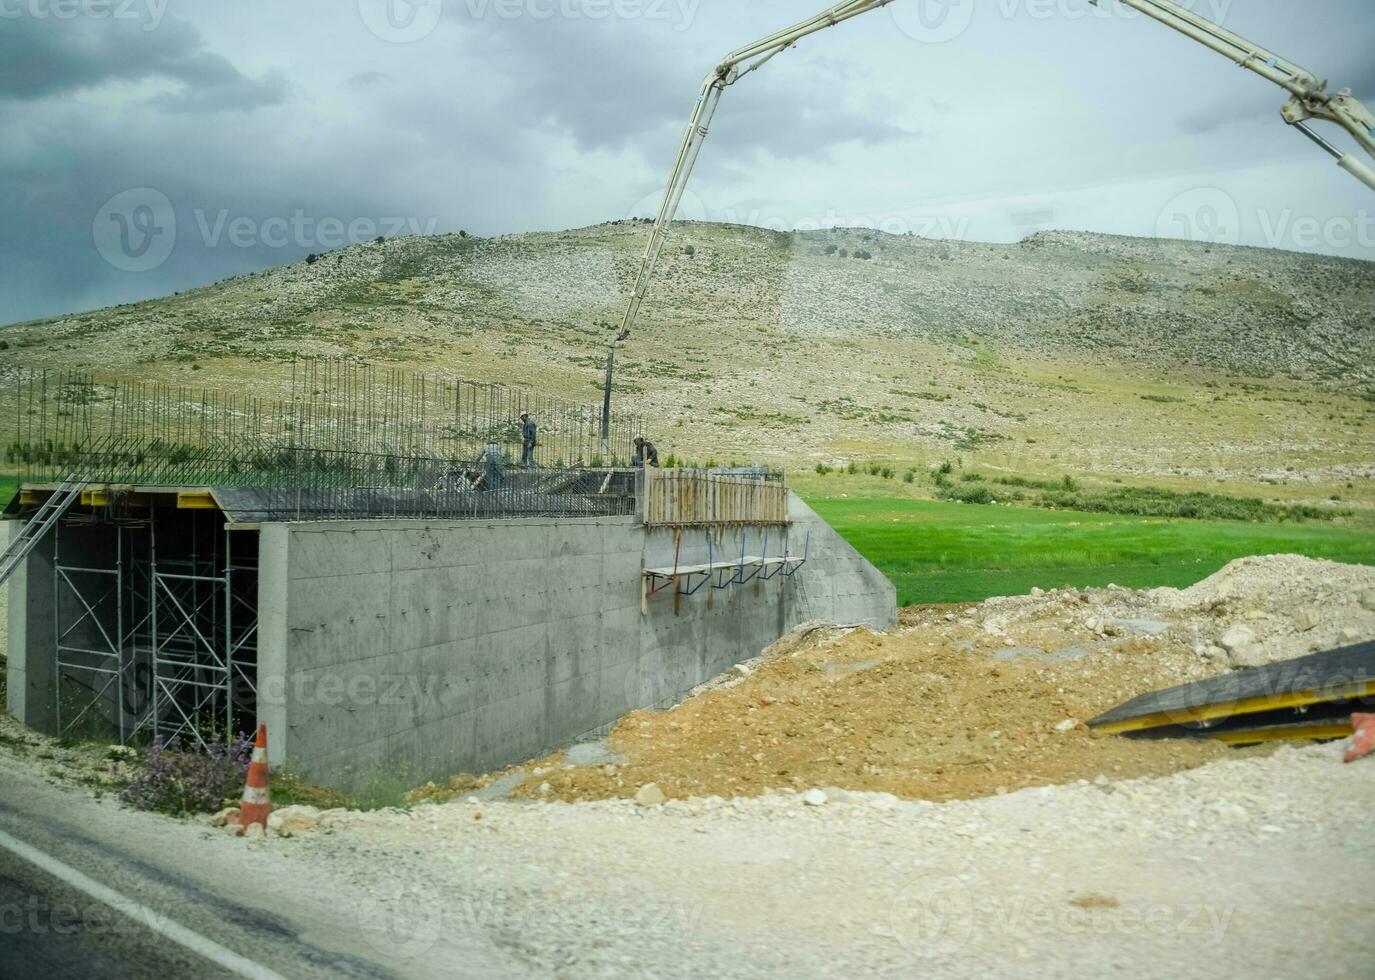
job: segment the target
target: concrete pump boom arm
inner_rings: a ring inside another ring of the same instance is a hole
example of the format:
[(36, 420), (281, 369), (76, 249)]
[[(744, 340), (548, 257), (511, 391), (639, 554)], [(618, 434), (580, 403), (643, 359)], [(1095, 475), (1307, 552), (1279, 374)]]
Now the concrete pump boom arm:
[[(1313, 118), (1335, 123), (1345, 128), (1370, 155), (1375, 156), (1375, 116), (1347, 90), (1329, 95), (1326, 83), (1309, 71), (1169, 0), (1116, 0), (1223, 55), (1288, 91), (1292, 97), (1282, 110), (1282, 117), (1334, 157), (1342, 168), (1375, 190), (1375, 170), (1353, 154), (1345, 154), (1305, 124)], [(623, 322), (621, 336), (626, 336), (636, 323), (654, 271), (724, 90), (806, 37), (892, 3), (898, 0), (850, 0), (835, 5), (815, 16), (730, 53), (704, 80), (676, 158)]]

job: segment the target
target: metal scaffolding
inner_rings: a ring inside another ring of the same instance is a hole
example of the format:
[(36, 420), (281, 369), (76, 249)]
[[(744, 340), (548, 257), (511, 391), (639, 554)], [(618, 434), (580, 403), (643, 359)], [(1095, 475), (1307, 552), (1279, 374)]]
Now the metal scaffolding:
[[(230, 531), (219, 518), (192, 516), (187, 523), (189, 539), (160, 541), (151, 510), (143, 517), (120, 515), (64, 521), (54, 533), (55, 669), (58, 680), (57, 725), (59, 736), (77, 738), (111, 734), (123, 744), (140, 737), (159, 737), (208, 744), (250, 727), (256, 701), (257, 573), (256, 547), (235, 540), (252, 532)], [(63, 526), (69, 539), (82, 528), (114, 547), (105, 563), (92, 557), (100, 548), (82, 548), (83, 565), (63, 561)]]

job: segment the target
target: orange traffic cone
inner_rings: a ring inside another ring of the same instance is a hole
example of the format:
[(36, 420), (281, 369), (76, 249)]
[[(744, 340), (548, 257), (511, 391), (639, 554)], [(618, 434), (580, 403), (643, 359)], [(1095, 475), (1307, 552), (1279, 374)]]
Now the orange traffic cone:
[(1375, 714), (1352, 714), (1352, 722), (1354, 734), (1352, 748), (1346, 753), (1344, 760), (1347, 764), (1375, 752)]
[(229, 821), (245, 829), (259, 823), (266, 833), (268, 817), (272, 811), (266, 748), (267, 744), (266, 725), (259, 724), (239, 813)]

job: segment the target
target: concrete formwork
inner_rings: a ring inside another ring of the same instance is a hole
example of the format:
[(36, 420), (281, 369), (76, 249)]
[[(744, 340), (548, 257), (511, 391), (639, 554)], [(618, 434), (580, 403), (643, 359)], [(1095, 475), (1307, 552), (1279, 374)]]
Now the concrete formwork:
[[(708, 561), (707, 531), (672, 531), (648, 528), (633, 516), (576, 520), (322, 522), (261, 525), (258, 535), (257, 716), (270, 727), (269, 760), (320, 783), (357, 789), (382, 780), (415, 783), (463, 772), (487, 771), (546, 753), (604, 729), (630, 710), (672, 704), (702, 682), (755, 655), (794, 626), (813, 619), (888, 628), (897, 620), (894, 587), (795, 495), (789, 496), (790, 527), (720, 531), (709, 552), (719, 562), (739, 554), (742, 534), (749, 555), (809, 555), (796, 574), (675, 599), (672, 588), (642, 604), (643, 570)], [(54, 719), (54, 566), (51, 542), (44, 542), (10, 581), (9, 709), (17, 718), (41, 730), (52, 730)], [(105, 548), (92, 533), (90, 548)]]
[[(671, 703), (705, 680), (754, 655), (797, 624), (814, 619), (889, 627), (897, 618), (894, 587), (794, 495), (786, 547), (800, 555), (810, 532), (809, 561), (794, 575), (681, 598), (677, 613), (671, 589), (640, 608), (643, 569), (673, 566), (677, 546), (673, 532), (649, 529), (633, 518), (548, 522), (269, 525), (262, 529), (259, 629), (259, 713), (273, 734), (270, 759), (322, 782), (355, 787), (386, 774), (421, 780), (497, 768), (556, 749), (604, 728), (631, 710)], [(683, 532), (680, 563), (707, 561), (706, 532)], [(738, 541), (729, 530), (714, 556), (728, 559)], [(771, 554), (784, 551), (783, 530), (772, 529)], [(748, 529), (750, 554), (759, 554), (761, 529)]]

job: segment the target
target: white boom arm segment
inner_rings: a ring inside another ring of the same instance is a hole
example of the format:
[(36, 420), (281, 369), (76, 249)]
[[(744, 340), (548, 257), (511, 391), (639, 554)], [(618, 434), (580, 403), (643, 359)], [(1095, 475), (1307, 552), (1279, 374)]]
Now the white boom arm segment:
[[(1309, 71), (1169, 0), (1116, 0), (1223, 55), (1288, 91), (1292, 97), (1282, 110), (1282, 117), (1336, 158), (1342, 168), (1375, 189), (1375, 170), (1353, 154), (1343, 153), (1305, 124), (1317, 118), (1343, 126), (1371, 156), (1375, 156), (1375, 116), (1347, 90), (1328, 95), (1327, 84)], [(623, 334), (635, 325), (657, 262), (724, 90), (803, 38), (894, 2), (896, 0), (847, 0), (815, 16), (729, 54), (704, 80), (694, 111), (685, 132), (622, 325)]]

